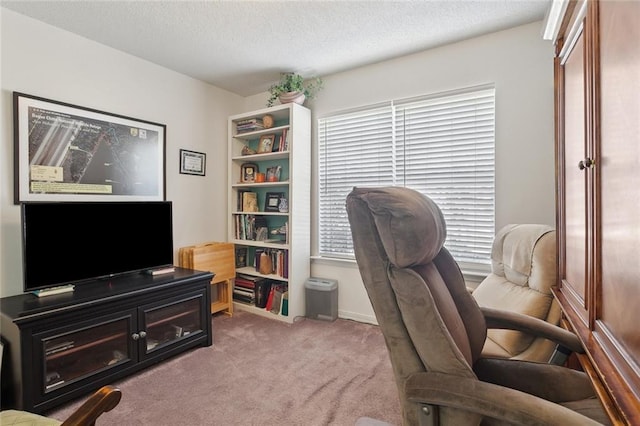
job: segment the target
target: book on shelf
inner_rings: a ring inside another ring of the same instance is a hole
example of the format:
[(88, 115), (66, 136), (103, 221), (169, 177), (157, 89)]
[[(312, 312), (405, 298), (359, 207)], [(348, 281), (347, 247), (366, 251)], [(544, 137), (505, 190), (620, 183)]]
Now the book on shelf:
[[(266, 217), (262, 215), (244, 214), (236, 214), (234, 219), (235, 223), (234, 235), (236, 239), (247, 240), (253, 240), (262, 241), (267, 240), (269, 235), (268, 232), (267, 221)], [(260, 230), (261, 228), (265, 229)]]
[(236, 278), (240, 278), (245, 280), (255, 282), (264, 279), (263, 277), (260, 277), (242, 273), (237, 273), (236, 276)]
[(272, 150), (274, 152), (279, 152), (284, 151), (284, 142), (287, 129), (283, 129), (274, 142)]
[(264, 280), (257, 283), (254, 290), (255, 296), (255, 305), (260, 308), (265, 308), (272, 283), (272, 280)]
[(281, 303), (282, 299), (282, 295), (283, 293), (279, 287), (280, 286), (276, 286), (273, 294), (272, 305), (270, 311), (271, 313), (278, 314), (280, 313)]
[[(282, 305), (283, 295), (288, 291), (288, 287), (286, 284), (273, 282), (269, 290), (269, 294), (267, 298), (267, 302), (265, 306), (265, 310), (269, 311), (275, 314), (282, 314)], [(288, 314), (288, 301), (287, 303), (287, 316)], [(287, 295), (287, 301), (288, 299), (288, 293)]]
[(256, 125), (247, 125), (239, 126), (237, 127), (237, 131), (239, 134), (244, 133), (260, 130), (262, 130), (264, 127), (260, 125), (254, 124)]
[(239, 211), (243, 211), (243, 194), (246, 192), (250, 192), (249, 190), (243, 189), (239, 189), (237, 192), (237, 203), (236, 210)]
[(235, 280), (235, 285), (237, 286), (254, 289), (256, 284), (257, 283), (266, 279), (263, 277), (252, 276), (244, 274), (238, 273)]
[(249, 290), (253, 291), (255, 287), (255, 283), (250, 281), (241, 280), (236, 278), (235, 282), (234, 283), (234, 288)]
[(253, 298), (254, 296), (254, 290), (252, 289), (245, 288), (236, 286), (235, 288), (234, 286), (234, 294), (242, 295), (247, 297), (249, 298)]
[(236, 239), (241, 240), (252, 240), (253, 230), (253, 224), (255, 219), (253, 215), (240, 214), (235, 217), (236, 226), (235, 229), (235, 233)]
[(248, 251), (247, 247), (236, 247), (235, 250), (235, 267), (238, 268), (246, 267), (247, 265), (247, 259)]
[(283, 131), (282, 138), (282, 144), (280, 148), (281, 151), (286, 151), (288, 148), (286, 143), (288, 136), (288, 129), (284, 129)]
[(260, 277), (239, 273), (238, 273), (235, 280), (234, 295), (240, 300), (244, 302), (251, 303), (258, 307), (263, 308), (266, 306), (268, 296), (273, 281)]
[(264, 129), (264, 124), (262, 119), (258, 118), (252, 118), (240, 120), (236, 122), (236, 132), (241, 133), (252, 131)]
[(262, 124), (263, 122), (262, 118), (256, 117), (250, 117), (252, 118), (247, 118), (238, 120), (237, 123), (239, 125), (255, 123), (259, 123)]
[(272, 285), (269, 291), (267, 298), (267, 302), (265, 305), (265, 310), (270, 311), (273, 305), (273, 301), (275, 289), (275, 286)]
[(290, 133), (286, 131), (284, 141), (284, 146), (283, 151), (288, 151), (290, 147)]
[(255, 215), (248, 215), (242, 214), (240, 215), (236, 215), (235, 220), (236, 224), (235, 231), (235, 235), (237, 239), (246, 240), (255, 240)]
[(266, 278), (258, 276), (254, 276), (240, 273), (237, 273), (235, 281), (236, 286), (241, 286), (247, 288), (254, 289), (257, 284), (262, 282), (266, 280)]
[(242, 192), (242, 212), (259, 212), (257, 193), (250, 191)]
[(233, 292), (233, 300), (249, 304), (255, 304), (255, 297), (253, 289), (246, 289), (238, 287), (234, 287)]
[(253, 265), (256, 271), (259, 271), (260, 269), (260, 262), (261, 254), (266, 250), (263, 248), (255, 248), (254, 253), (254, 258)]
[(242, 303), (248, 305), (254, 305), (254, 300), (243, 296), (237, 295), (234, 292), (233, 298), (234, 302), (237, 302)]
[(288, 290), (283, 293), (281, 307), (281, 315), (286, 316), (288, 316)]

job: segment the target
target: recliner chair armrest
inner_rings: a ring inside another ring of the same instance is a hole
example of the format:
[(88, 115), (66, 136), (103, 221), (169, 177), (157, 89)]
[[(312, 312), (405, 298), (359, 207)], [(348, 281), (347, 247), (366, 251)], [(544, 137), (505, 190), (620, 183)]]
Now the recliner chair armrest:
[(411, 402), (456, 408), (473, 412), (486, 416), (515, 424), (527, 425), (536, 424), (571, 426), (601, 425), (599, 423), (563, 406), (523, 392), (493, 384), (479, 381), (474, 378), (467, 378), (432, 372), (415, 373), (407, 379), (404, 386), (407, 399)]
[(534, 336), (546, 338), (569, 349), (574, 352), (581, 353), (585, 352), (583, 347), (580, 341), (576, 335), (566, 330), (542, 320), (526, 315), (513, 312), (483, 307), (480, 307), (486, 322), (487, 328), (498, 329), (507, 329), (520, 331)]
[(71, 426), (94, 425), (98, 417), (104, 413), (113, 409), (120, 401), (122, 395), (120, 389), (114, 386), (106, 385), (94, 393), (61, 424), (61, 426)]

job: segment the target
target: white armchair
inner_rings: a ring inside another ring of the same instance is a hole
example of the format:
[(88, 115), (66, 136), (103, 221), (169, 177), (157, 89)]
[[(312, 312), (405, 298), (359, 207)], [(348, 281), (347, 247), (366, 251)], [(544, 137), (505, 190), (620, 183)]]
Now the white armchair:
[[(555, 230), (547, 225), (529, 224), (510, 224), (497, 231), (492, 248), (492, 271), (472, 293), (480, 307), (522, 314), (542, 320), (558, 326), (561, 315), (560, 307), (550, 291), (556, 283), (556, 239)], [(482, 351), (483, 356), (509, 358), (548, 363), (556, 347), (556, 343), (541, 337), (535, 337), (518, 331), (503, 329), (490, 329)]]

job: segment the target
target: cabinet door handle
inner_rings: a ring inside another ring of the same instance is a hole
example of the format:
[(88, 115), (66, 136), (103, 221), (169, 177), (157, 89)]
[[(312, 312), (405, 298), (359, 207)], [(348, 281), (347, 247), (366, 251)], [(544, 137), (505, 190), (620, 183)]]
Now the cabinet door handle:
[(592, 159), (588, 158), (584, 158), (586, 159), (579, 161), (578, 165), (578, 169), (583, 170), (587, 168), (591, 168), (595, 163)]
[(146, 333), (145, 331), (140, 331), (139, 333), (139, 337), (141, 338), (145, 338), (147, 334)]
[(133, 333), (132, 336), (131, 336), (134, 341), (137, 341), (140, 337), (141, 336), (137, 333)]

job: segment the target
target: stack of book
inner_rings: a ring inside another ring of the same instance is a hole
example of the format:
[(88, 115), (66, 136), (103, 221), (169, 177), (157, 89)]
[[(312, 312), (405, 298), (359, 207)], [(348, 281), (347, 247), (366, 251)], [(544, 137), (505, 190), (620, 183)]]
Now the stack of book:
[(250, 305), (255, 305), (255, 300), (254, 291), (239, 285), (236, 281), (233, 291), (233, 298), (234, 302), (238, 302)]
[(234, 300), (243, 303), (249, 304), (261, 308), (265, 308), (271, 285), (271, 281), (267, 279), (243, 274), (237, 274), (234, 287), (233, 296)]
[(238, 133), (250, 132), (251, 131), (260, 130), (264, 128), (262, 119), (258, 118), (251, 118), (249, 119), (241, 120), (236, 123), (236, 129)]

